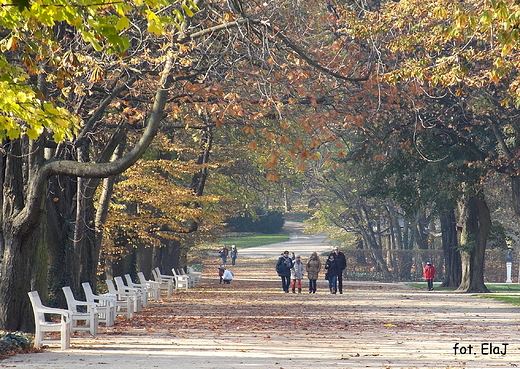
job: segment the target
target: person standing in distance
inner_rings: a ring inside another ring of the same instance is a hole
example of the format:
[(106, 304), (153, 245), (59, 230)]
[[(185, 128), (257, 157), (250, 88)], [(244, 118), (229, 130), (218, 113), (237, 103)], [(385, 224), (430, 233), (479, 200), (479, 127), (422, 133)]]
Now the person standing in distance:
[(230, 253), (231, 260), (232, 262), (232, 266), (235, 266), (236, 259), (237, 257), (237, 253), (238, 253), (235, 245), (232, 245)]
[(344, 254), (340, 250), (338, 246), (335, 246), (333, 252), (328, 256), (333, 255), (336, 263), (336, 268), (338, 272), (337, 277), (337, 289), (340, 295), (341, 294), (343, 293), (343, 271), (345, 270), (346, 266), (346, 258)]
[(325, 269), (327, 270), (325, 278), (329, 281), (329, 285), (330, 293), (332, 294), (336, 294), (337, 290), (337, 279), (339, 272), (339, 265), (337, 262), (336, 254), (334, 252), (329, 255), (329, 257), (325, 264)]
[(304, 265), (302, 261), (301, 262), (301, 257), (300, 255), (296, 255), (294, 260), (293, 261), (293, 267), (291, 270), (291, 283), (292, 293), (295, 293), (296, 288), (298, 288), (298, 293), (301, 293), (302, 289), (302, 279), (304, 275)]
[(321, 269), (321, 262), (316, 252), (313, 252), (307, 262), (306, 268), (307, 274), (308, 272), (309, 286), (309, 293), (316, 293), (316, 289), (317, 285), (318, 275)]
[(433, 281), (435, 274), (436, 271), (434, 265), (429, 261), (428, 261), (425, 266), (423, 272), (425, 278), (427, 282), (428, 290), (428, 291), (432, 291), (434, 290), (433, 285)]
[(282, 288), (285, 293), (289, 292), (290, 281), (291, 275), (291, 270), (293, 266), (293, 262), (289, 255), (289, 251), (285, 251), (279, 258), (276, 265), (276, 270), (278, 274), (281, 278), (282, 284)]
[(222, 262), (221, 264), (225, 266), (227, 265), (227, 259), (229, 252), (229, 250), (226, 245), (223, 245), (219, 252), (219, 254), (221, 258)]

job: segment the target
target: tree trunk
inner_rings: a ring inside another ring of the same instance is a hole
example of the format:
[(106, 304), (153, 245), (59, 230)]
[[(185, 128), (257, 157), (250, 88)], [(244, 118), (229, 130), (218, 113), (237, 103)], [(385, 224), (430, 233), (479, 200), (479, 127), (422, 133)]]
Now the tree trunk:
[(462, 272), (461, 257), (458, 248), (458, 240), (457, 236), (455, 212), (453, 208), (451, 210), (442, 215), (440, 219), (442, 236), (442, 243), (445, 265), (445, 279), (440, 287), (458, 288), (460, 284)]
[(34, 331), (33, 316), (27, 294), (32, 288), (40, 286), (40, 281), (36, 278), (41, 276), (41, 269), (34, 265), (45, 250), (33, 247), (35, 238), (38, 234), (38, 225), (20, 221), (20, 215), (24, 206), (24, 188), (34, 177), (34, 167), (41, 161), (33, 156), (42, 156), (42, 139), (28, 143), (26, 139), (17, 139), (9, 142), (8, 146), (10, 151), (5, 163), (2, 187), (3, 194), (2, 223), (2, 235), (4, 247), (3, 259), (0, 268), (0, 328), (9, 331), (24, 330), (29, 332)]
[(487, 239), (491, 225), (490, 213), (486, 202), (482, 195), (474, 195), (468, 197), (463, 206), (462, 216), (463, 230), (462, 228), (460, 251), (461, 249), (462, 272), (461, 283), (456, 292), (489, 292), (484, 283), (484, 258)]
[[(3, 200), (2, 214), (3, 216), (1, 225), (4, 249), (0, 280), (0, 328), (11, 331), (20, 330), (32, 330), (34, 326), (27, 328), (30, 323), (27, 317), (32, 315), (27, 294), (31, 287), (32, 274), (39, 269), (34, 267), (34, 260), (28, 259), (37, 255), (38, 246), (34, 246), (32, 236), (39, 226), (44, 209), (45, 198), (47, 195), (48, 181), (51, 177), (59, 175), (94, 178), (106, 178), (121, 173), (135, 163), (145, 152), (158, 130), (173, 80), (171, 72), (173, 61), (170, 57), (165, 63), (152, 108), (147, 124), (139, 141), (125, 156), (113, 162), (103, 163), (81, 163), (70, 160), (49, 160), (44, 162), (43, 145), (44, 134), (39, 140), (27, 142), (26, 138), (9, 141), (10, 145), (4, 145), (9, 151), (4, 174), (0, 177), (5, 178), (1, 188)], [(22, 156), (22, 140), (26, 151)]]

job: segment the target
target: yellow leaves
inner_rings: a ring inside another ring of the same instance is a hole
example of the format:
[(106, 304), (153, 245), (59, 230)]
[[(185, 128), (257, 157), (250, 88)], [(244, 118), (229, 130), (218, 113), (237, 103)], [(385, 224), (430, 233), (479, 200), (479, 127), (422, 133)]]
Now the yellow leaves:
[(439, 6), (435, 8), (433, 13), (436, 18), (444, 19), (448, 18), (448, 13), (445, 7), (443, 6)]
[(4, 52), (9, 51), (14, 51), (18, 50), (19, 43), (17, 38), (13, 36), (10, 37), (1, 41), (0, 42), (0, 51)]
[(119, 31), (121, 31), (129, 27), (130, 25), (130, 20), (126, 16), (122, 16), (118, 21), (115, 27)]
[(93, 83), (101, 81), (104, 79), (104, 75), (105, 73), (103, 69), (100, 66), (96, 65), (93, 69), (90, 77), (89, 82)]
[(489, 10), (485, 10), (482, 14), (480, 18), (480, 23), (481, 23), (486, 26), (491, 24), (493, 21), (493, 15), (491, 11)]
[(153, 12), (147, 9), (146, 14), (146, 15), (148, 23), (148, 27), (147, 29), (149, 33), (152, 33), (157, 35), (158, 36), (162, 35), (164, 31), (163, 26), (158, 16)]
[(230, 22), (234, 20), (234, 15), (232, 13), (228, 12), (227, 11), (224, 15), (224, 19), (226, 22)]

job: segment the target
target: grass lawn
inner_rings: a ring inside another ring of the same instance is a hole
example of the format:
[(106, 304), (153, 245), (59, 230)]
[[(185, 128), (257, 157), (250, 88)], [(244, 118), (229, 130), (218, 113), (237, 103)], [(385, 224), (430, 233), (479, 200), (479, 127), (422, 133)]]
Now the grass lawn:
[(480, 294), (479, 297), (488, 298), (507, 303), (513, 305), (520, 306), (520, 296), (497, 295), (490, 294)]
[(218, 244), (223, 244), (227, 246), (235, 245), (238, 249), (269, 244), (288, 241), (290, 239), (290, 235), (286, 233), (280, 233), (276, 234), (257, 234), (240, 236), (232, 237), (227, 237), (221, 240)]
[[(420, 289), (424, 289), (427, 290), (427, 286), (426, 281), (422, 282), (416, 282), (406, 283), (406, 285), (412, 287)], [(434, 283), (434, 290), (445, 291), (453, 291), (456, 289), (450, 288), (442, 288), (440, 287), (441, 283)]]
[[(505, 302), (516, 306), (520, 306), (520, 296), (512, 295), (497, 295), (492, 293), (505, 293), (503, 294), (512, 293), (520, 293), (520, 284), (516, 283), (512, 284), (486, 284), (487, 288), (492, 292), (489, 294), (478, 294), (477, 296), (485, 298), (490, 298), (499, 301)], [(414, 282), (416, 283), (407, 283), (406, 285), (416, 288), (426, 290), (426, 282), (422, 283)], [(453, 291), (456, 289), (450, 288), (441, 288), (439, 287), (441, 283), (434, 283), (434, 289), (440, 291)]]
[[(485, 284), (491, 292), (498, 293), (505, 293), (509, 292), (514, 293), (520, 293), (520, 284), (515, 283), (513, 284)], [(406, 285), (416, 288), (423, 289), (427, 288), (426, 282), (413, 282), (411, 283), (406, 283)], [(434, 283), (434, 287), (436, 290), (447, 291), (454, 291), (454, 288), (440, 288), (441, 283)]]

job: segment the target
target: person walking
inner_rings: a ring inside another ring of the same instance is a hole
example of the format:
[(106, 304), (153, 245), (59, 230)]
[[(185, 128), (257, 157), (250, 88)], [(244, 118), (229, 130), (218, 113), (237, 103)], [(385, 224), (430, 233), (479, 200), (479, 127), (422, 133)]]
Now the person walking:
[(336, 260), (338, 272), (337, 277), (337, 288), (339, 293), (342, 294), (343, 292), (343, 273), (346, 267), (346, 258), (344, 254), (340, 250), (338, 246), (335, 246), (332, 253), (333, 254)]
[(288, 293), (289, 291), (291, 273), (291, 269), (293, 266), (293, 262), (289, 255), (289, 251), (285, 251), (279, 258), (276, 265), (276, 270), (278, 274), (281, 278), (282, 284), (282, 288), (285, 293)]
[(328, 258), (325, 265), (325, 269), (327, 270), (326, 275), (326, 279), (328, 279), (330, 292), (332, 294), (336, 294), (337, 292), (337, 280), (339, 272), (339, 265), (338, 261), (337, 256), (335, 253), (331, 253)]
[(309, 293), (316, 293), (318, 276), (321, 269), (321, 262), (316, 252), (313, 252), (308, 260), (306, 265), (306, 269), (309, 281)]
[(225, 244), (221, 249), (220, 248), (219, 254), (221, 258), (222, 262), (221, 264), (225, 266), (227, 265), (227, 259), (229, 252), (229, 250)]
[(302, 261), (301, 260), (301, 256), (296, 254), (295, 259), (293, 262), (293, 266), (291, 270), (291, 283), (292, 293), (295, 293), (296, 288), (298, 288), (298, 293), (301, 293), (302, 289), (301, 284), (304, 273), (304, 265)]
[(428, 290), (428, 291), (432, 291), (434, 290), (433, 285), (433, 280), (435, 276), (436, 271), (434, 265), (429, 261), (428, 261), (425, 266), (423, 272), (424, 276), (427, 282)]
[(232, 263), (232, 266), (235, 266), (235, 264), (237, 256), (237, 250), (235, 245), (232, 245), (231, 248), (230, 255)]

